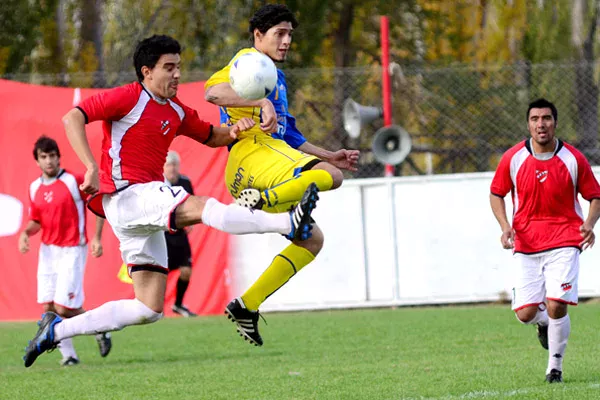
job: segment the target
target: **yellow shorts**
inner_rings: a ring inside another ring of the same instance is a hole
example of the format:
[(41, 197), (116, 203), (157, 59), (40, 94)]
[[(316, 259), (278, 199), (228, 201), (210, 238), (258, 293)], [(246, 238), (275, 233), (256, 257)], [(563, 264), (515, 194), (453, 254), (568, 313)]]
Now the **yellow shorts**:
[[(251, 187), (262, 191), (273, 187), (298, 175), (308, 163), (314, 163), (319, 160), (317, 157), (304, 153), (289, 146), (285, 141), (273, 138), (267, 135), (258, 135), (245, 138), (236, 143), (231, 149), (226, 167), (225, 178), (227, 187), (231, 195), (236, 199), (242, 190)], [(280, 212), (288, 210), (291, 204), (281, 204), (265, 211)]]

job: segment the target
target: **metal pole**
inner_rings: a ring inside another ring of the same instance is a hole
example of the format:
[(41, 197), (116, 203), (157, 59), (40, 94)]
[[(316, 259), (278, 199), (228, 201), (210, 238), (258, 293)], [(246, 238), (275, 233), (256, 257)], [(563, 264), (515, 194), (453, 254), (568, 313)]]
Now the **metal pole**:
[[(383, 107), (384, 126), (390, 126), (392, 122), (391, 95), (391, 82), (389, 68), (389, 21), (387, 16), (380, 16), (380, 29), (381, 51), (382, 75), (382, 85)], [(385, 177), (394, 176), (394, 166), (386, 163), (385, 168)]]
[(363, 256), (363, 260), (365, 279), (365, 299), (367, 302), (371, 300), (370, 291), (369, 266), (368, 254), (367, 249), (367, 235), (366, 222), (364, 192), (364, 188), (361, 184), (359, 187), (360, 193), (360, 204), (361, 214), (362, 234)]

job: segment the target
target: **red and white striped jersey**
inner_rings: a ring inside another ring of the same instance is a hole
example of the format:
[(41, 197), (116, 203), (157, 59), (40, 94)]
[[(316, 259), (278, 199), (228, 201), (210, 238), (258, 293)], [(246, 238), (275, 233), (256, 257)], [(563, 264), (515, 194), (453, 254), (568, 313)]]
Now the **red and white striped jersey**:
[(600, 197), (600, 187), (585, 156), (572, 146), (559, 140), (557, 148), (549, 160), (541, 160), (534, 158), (529, 139), (510, 148), (503, 156), (497, 169), (491, 185), (491, 194), (504, 198), (511, 191), (513, 203), (513, 228), (515, 232), (515, 252), (530, 254), (562, 247), (578, 247), (582, 239), (579, 229), (584, 220), (583, 213), (577, 197), (579, 192), (587, 201)]
[(30, 202), (29, 215), (30, 219), (40, 223), (42, 231), (42, 244), (65, 247), (83, 245), (87, 243), (86, 230), (86, 214), (84, 202), (87, 196), (79, 191), (79, 185), (83, 182), (83, 178), (61, 170), (55, 178), (48, 180), (41, 177), (31, 182), (29, 193)]
[(88, 206), (96, 214), (104, 216), (101, 201), (101, 194), (111, 193), (123, 189), (132, 184), (164, 180), (163, 167), (169, 147), (175, 137), (181, 135), (190, 137), (203, 144), (209, 139), (212, 132), (212, 126), (199, 118), (197, 112), (181, 103), (176, 97), (165, 101), (155, 98), (138, 81), (127, 85), (99, 93), (82, 101), (77, 107), (83, 112), (87, 123), (99, 120), (103, 121), (103, 138), (100, 171), (100, 196), (94, 196), (90, 201)]

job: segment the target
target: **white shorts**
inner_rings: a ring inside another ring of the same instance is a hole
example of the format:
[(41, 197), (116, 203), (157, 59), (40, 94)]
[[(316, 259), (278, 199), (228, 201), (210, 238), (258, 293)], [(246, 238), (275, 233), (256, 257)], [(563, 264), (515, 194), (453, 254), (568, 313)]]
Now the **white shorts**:
[(170, 225), (171, 216), (177, 206), (183, 203), (190, 195), (180, 186), (170, 186), (162, 182), (151, 182), (142, 184), (135, 184), (117, 193), (103, 196), (102, 203), (106, 217), (120, 243), (120, 249), (124, 263), (130, 267), (144, 265), (151, 265), (168, 269), (167, 251), (164, 231), (174, 231)]
[(64, 247), (40, 244), (37, 277), (37, 300), (39, 304), (50, 303), (54, 303), (70, 309), (77, 309), (83, 306), (84, 296), (83, 282), (87, 255), (87, 245), (82, 246)]
[(516, 311), (526, 307), (545, 303), (546, 299), (553, 300), (572, 305), (578, 305), (578, 279), (580, 250), (576, 248), (568, 248), (561, 248), (537, 254), (527, 254), (515, 253), (515, 257), (520, 263), (519, 272), (513, 292), (512, 309)]

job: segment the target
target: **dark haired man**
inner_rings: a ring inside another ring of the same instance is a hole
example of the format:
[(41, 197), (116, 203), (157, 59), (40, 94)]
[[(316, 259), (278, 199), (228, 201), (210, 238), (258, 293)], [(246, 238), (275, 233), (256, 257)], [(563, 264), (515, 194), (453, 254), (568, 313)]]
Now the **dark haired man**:
[[(492, 182), (490, 198), (491, 208), (502, 229), (501, 242), (504, 249), (512, 249), (520, 266), (513, 292), (512, 308), (521, 323), (537, 325), (539, 339), (542, 346), (549, 351), (546, 381), (550, 383), (562, 382), (563, 359), (571, 329), (567, 306), (578, 304), (578, 291), (579, 253), (595, 244), (594, 227), (600, 215), (600, 187), (585, 156), (572, 146), (555, 137), (558, 115), (556, 107), (546, 99), (538, 99), (530, 104), (527, 111), (527, 125), (531, 137), (515, 145), (503, 155)], [(512, 227), (507, 217), (504, 198), (510, 191), (513, 201), (513, 216)], [(588, 216), (584, 218), (577, 196), (578, 192), (591, 203)]]
[[(41, 231), (42, 236), (39, 254), (37, 276), (37, 302), (43, 306), (44, 312), (52, 311), (64, 318), (70, 318), (83, 313), (84, 290), (83, 284), (87, 254), (86, 219), (84, 202), (88, 195), (81, 192), (78, 187), (83, 178), (60, 168), (60, 150), (55, 140), (46, 136), (40, 136), (33, 147), (33, 156), (41, 170), (42, 174), (30, 184), (29, 191), (30, 204), (29, 209), (29, 221), (19, 237), (19, 249), (22, 254), (30, 250), (29, 237)], [(68, 366), (79, 364), (79, 360), (71, 339), (68, 338), (57, 344), (62, 356), (61, 365)], [(91, 243), (93, 257), (102, 256), (101, 236), (104, 219), (97, 217), (96, 222), (96, 231)], [(102, 358), (109, 354), (112, 342), (109, 334), (96, 334)]]
[[(87, 169), (81, 191), (93, 195), (88, 204), (90, 210), (107, 219), (119, 241), (123, 260), (130, 270), (136, 299), (112, 301), (69, 320), (62, 320), (54, 313), (44, 313), (38, 332), (27, 348), (24, 358), (26, 368), (30, 366), (41, 353), (54, 347), (57, 342), (69, 337), (118, 330), (131, 325), (151, 323), (162, 318), (168, 265), (164, 230), (172, 231), (200, 223), (233, 234), (262, 233), (271, 232), (284, 234), (291, 238), (310, 236), (310, 216), (318, 198), (316, 186), (308, 187), (300, 204), (291, 211), (274, 215), (250, 210), (234, 204), (225, 205), (213, 198), (189, 195), (182, 187), (165, 185), (163, 167), (169, 147), (175, 136), (185, 136), (211, 147), (228, 145), (241, 132), (254, 126), (254, 120), (243, 118), (231, 127), (215, 127), (200, 119), (196, 111), (183, 104), (176, 96), (179, 84), (181, 63), (179, 43), (171, 37), (156, 35), (139, 42), (134, 54), (134, 64), (139, 81), (100, 93), (84, 100), (63, 117), (66, 134), (75, 152)], [(85, 123), (102, 120), (104, 133), (101, 165), (99, 170), (86, 137)]]
[[(343, 149), (334, 152), (328, 151), (309, 143), (296, 127), (295, 118), (288, 113), (287, 86), (283, 71), (279, 70), (275, 90), (266, 98), (253, 101), (240, 98), (229, 85), (230, 66), (241, 56), (250, 52), (261, 52), (277, 63), (284, 62), (290, 49), (293, 31), (298, 25), (295, 15), (283, 4), (267, 4), (256, 11), (248, 23), (253, 47), (240, 50), (224, 68), (214, 74), (206, 83), (205, 99), (221, 107), (221, 124), (231, 125), (245, 117), (253, 118), (258, 125), (242, 133), (231, 147), (225, 174), (227, 187), (239, 205), (271, 212), (283, 211), (297, 203), (308, 186), (313, 183), (322, 191), (335, 189), (342, 185), (343, 175), (340, 169), (355, 171), (360, 151)], [(301, 269), (314, 260), (322, 247), (324, 238), (321, 230), (315, 223), (312, 238), (303, 242), (295, 241), (276, 256), (271, 264), (252, 286), (240, 297), (233, 300), (224, 311), (235, 324), (243, 337), (256, 345), (262, 345), (263, 341), (258, 331), (258, 309), (262, 302), (282, 286)]]

